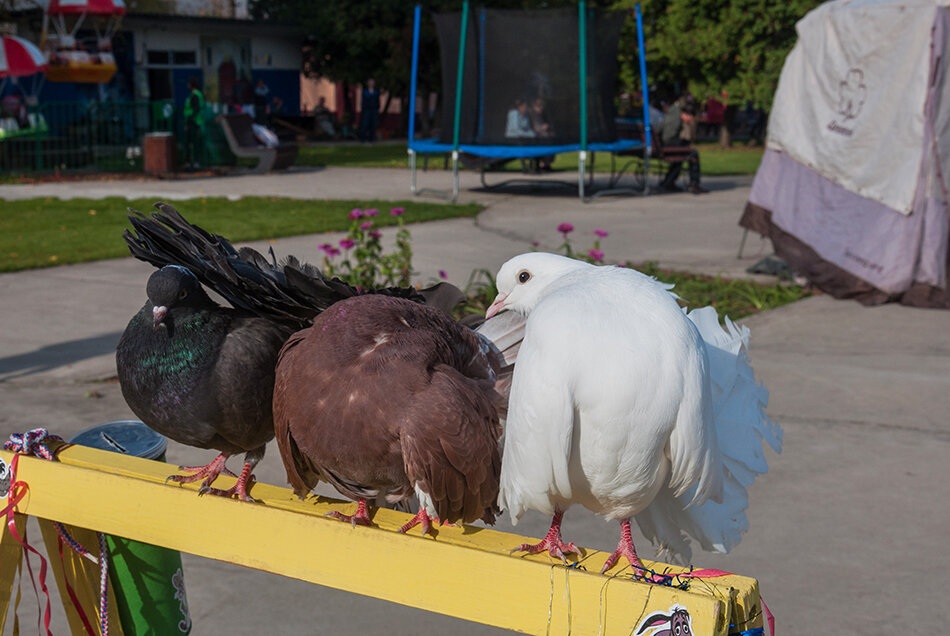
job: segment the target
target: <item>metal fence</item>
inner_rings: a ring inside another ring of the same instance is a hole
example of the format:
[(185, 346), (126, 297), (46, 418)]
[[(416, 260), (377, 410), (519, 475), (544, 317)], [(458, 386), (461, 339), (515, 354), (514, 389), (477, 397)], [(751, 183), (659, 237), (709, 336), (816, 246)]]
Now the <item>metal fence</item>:
[(21, 114), (0, 111), (0, 172), (66, 171), (79, 170), (122, 171), (141, 171), (143, 167), (143, 136), (150, 132), (175, 132), (180, 115), (170, 101), (151, 101), (147, 102), (44, 102)]

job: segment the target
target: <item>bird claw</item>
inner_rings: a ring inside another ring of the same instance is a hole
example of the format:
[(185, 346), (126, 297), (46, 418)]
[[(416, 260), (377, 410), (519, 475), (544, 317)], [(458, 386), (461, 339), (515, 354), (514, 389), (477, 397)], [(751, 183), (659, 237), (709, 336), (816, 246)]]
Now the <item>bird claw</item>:
[(247, 494), (246, 491), (243, 491), (236, 485), (229, 489), (225, 490), (214, 488), (204, 483), (198, 490), (198, 495), (201, 496), (207, 494), (215, 496), (230, 497), (237, 495), (237, 499), (250, 503), (259, 503), (257, 500)]
[(565, 564), (567, 564), (566, 554), (575, 554), (580, 556), (580, 552), (573, 542), (567, 543), (562, 542), (559, 537), (555, 538), (547, 537), (537, 544), (522, 544), (509, 552), (510, 555), (520, 551), (526, 552), (530, 554), (534, 554), (547, 550), (551, 557), (559, 558)]
[(352, 515), (347, 515), (337, 511), (332, 511), (325, 514), (326, 517), (330, 517), (341, 521), (350, 522), (354, 528), (358, 525), (372, 526), (372, 522), (368, 514), (365, 500), (360, 499), (356, 512)]
[(198, 478), (214, 473), (214, 475), (222, 474), (236, 478), (239, 476), (226, 467), (222, 467), (219, 471), (215, 472), (211, 467), (214, 463), (213, 463), (206, 466), (184, 466), (180, 465), (177, 467), (180, 471), (184, 471), (194, 473), (194, 475), (186, 475), (182, 477), (194, 476)]
[(349, 515), (344, 514), (337, 511), (332, 511), (325, 514), (324, 516), (351, 523), (354, 528), (358, 525), (370, 526), (371, 522), (369, 518), (359, 514)]
[(432, 531), (431, 521), (442, 524), (438, 517), (432, 517), (431, 519), (425, 509), (420, 509), (420, 511), (408, 522), (398, 529), (398, 532), (404, 534), (417, 525), (422, 525), (422, 537), (424, 537), (428, 534), (433, 536)]

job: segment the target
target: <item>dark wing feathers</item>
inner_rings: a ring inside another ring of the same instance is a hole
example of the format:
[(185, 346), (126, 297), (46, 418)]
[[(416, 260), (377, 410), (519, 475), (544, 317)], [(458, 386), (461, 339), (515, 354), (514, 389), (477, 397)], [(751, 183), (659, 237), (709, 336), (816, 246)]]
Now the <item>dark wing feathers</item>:
[[(172, 264), (188, 267), (202, 283), (224, 297), (233, 306), (299, 329), (308, 325), (316, 315), (337, 301), (366, 293), (373, 293), (405, 298), (421, 303), (426, 301), (423, 294), (412, 288), (391, 288), (364, 290), (349, 285), (341, 280), (328, 278), (317, 268), (290, 257), (278, 263), (271, 253), (271, 260), (251, 248), (244, 247), (237, 251), (226, 238), (208, 232), (184, 219), (173, 207), (164, 203), (156, 203), (157, 211), (148, 216), (133, 210), (129, 218), (134, 230), (126, 230), (123, 235), (133, 256), (159, 267)], [(451, 292), (435, 294), (439, 298), (451, 298)]]

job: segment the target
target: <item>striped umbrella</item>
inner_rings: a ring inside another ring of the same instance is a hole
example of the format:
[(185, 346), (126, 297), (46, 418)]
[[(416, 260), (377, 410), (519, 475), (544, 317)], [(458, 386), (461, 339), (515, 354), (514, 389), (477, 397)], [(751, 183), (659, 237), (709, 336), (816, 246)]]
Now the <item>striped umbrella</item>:
[(27, 40), (16, 36), (0, 36), (2, 43), (0, 47), (0, 79), (11, 77), (20, 77), (45, 72), (47, 68), (46, 59), (43, 53), (38, 47)]

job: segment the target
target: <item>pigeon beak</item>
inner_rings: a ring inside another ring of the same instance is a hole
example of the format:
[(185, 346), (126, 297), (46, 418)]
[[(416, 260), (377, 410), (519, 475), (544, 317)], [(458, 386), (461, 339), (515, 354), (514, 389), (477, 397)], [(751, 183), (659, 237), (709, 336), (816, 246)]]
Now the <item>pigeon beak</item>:
[(153, 329), (157, 330), (159, 327), (164, 325), (164, 320), (168, 310), (166, 306), (154, 306), (153, 309)]
[(492, 304), (489, 307), (486, 312), (486, 319), (489, 319), (501, 311), (506, 308), (504, 304), (508, 295), (506, 294), (499, 293)]

